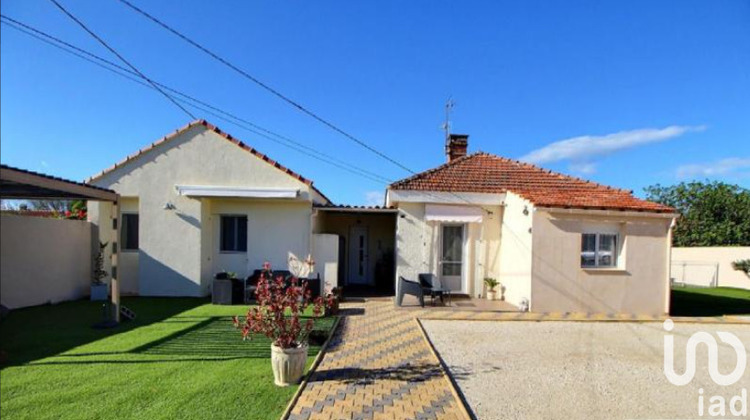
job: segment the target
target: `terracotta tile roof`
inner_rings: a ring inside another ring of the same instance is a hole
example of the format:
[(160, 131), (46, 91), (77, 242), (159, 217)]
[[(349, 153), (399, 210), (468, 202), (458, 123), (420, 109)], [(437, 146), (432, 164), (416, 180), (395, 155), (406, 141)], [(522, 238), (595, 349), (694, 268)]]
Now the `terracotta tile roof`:
[(463, 157), (429, 170), (391, 184), (389, 188), (396, 190), (413, 190), (447, 192), (502, 193), (509, 191), (518, 194), (538, 206), (549, 207), (594, 209), (610, 209), (667, 213), (676, 211), (673, 208), (634, 197), (630, 191), (610, 187), (543, 169), (537, 166), (501, 157), (487, 153), (480, 152)]
[(308, 179), (286, 167), (238, 139), (227, 133), (222, 131), (216, 126), (204, 120), (196, 120), (174, 131), (174, 132), (143, 148), (110, 167), (86, 180), (87, 183), (97, 179), (162, 144), (177, 137), (192, 128), (199, 125), (205, 126), (208, 130), (212, 131), (246, 151), (249, 152), (292, 177), (304, 183), (309, 186), (324, 198), (328, 203), (332, 201), (313, 185), (313, 181)]

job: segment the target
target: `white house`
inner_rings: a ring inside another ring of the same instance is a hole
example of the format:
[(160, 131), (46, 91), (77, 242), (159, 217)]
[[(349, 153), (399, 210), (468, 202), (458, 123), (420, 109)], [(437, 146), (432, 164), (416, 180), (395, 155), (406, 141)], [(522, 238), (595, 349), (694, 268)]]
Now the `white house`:
[(110, 205), (92, 203), (89, 216), (94, 224), (121, 223), (119, 275), (123, 293), (169, 296), (206, 296), (215, 273), (226, 269), (245, 277), (265, 261), (299, 275), (320, 274), (326, 285), (393, 294), (399, 276), (415, 280), (420, 273), (434, 273), (455, 293), (476, 297), (484, 294), (483, 277), (494, 277), (503, 284), (507, 301), (519, 306), (526, 300), (532, 311), (609, 312), (661, 314), (668, 312), (670, 233), (675, 215), (673, 209), (633, 197), (631, 193), (544, 170), (538, 167), (484, 153), (466, 155), (468, 136), (452, 135), (446, 151), (450, 162), (388, 186), (385, 207), (356, 207), (335, 205), (307, 179), (206, 122), (197, 120), (90, 179), (89, 183), (116, 191), (120, 196), (120, 214), (113, 216)]
[(196, 121), (163, 138), (87, 181), (92, 184), (117, 191), (121, 197), (119, 218), (111, 214), (111, 205), (93, 204), (88, 215), (96, 224), (109, 223), (114, 217), (121, 223), (120, 260), (121, 292), (153, 296), (207, 296), (214, 273), (222, 270), (233, 271), (242, 276), (269, 260), (275, 268), (291, 268), (300, 275), (307, 275), (311, 268), (306, 264), (311, 254), (313, 205), (329, 204), (329, 200), (307, 179), (204, 121)]
[(531, 165), (485, 153), (467, 155), (468, 135), (451, 135), (447, 148), (448, 163), (389, 185), (386, 204), (399, 208), (400, 216), (397, 220), (397, 275), (414, 280), (419, 273), (434, 273), (449, 289), (473, 296), (484, 294), (483, 278), (493, 277), (502, 283), (507, 301), (520, 306), (525, 300), (535, 312), (590, 312), (664, 314), (669, 311), (669, 268), (672, 224), (676, 215), (672, 208), (635, 198), (632, 193), (556, 173)]

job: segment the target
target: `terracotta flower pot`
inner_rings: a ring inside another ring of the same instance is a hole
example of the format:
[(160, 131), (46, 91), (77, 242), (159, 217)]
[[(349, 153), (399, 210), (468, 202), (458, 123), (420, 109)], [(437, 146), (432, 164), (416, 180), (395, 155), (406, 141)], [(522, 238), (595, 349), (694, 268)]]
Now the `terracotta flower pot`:
[(286, 349), (273, 345), (271, 347), (272, 355), (271, 359), (275, 383), (278, 386), (287, 386), (298, 383), (303, 375), (309, 348), (307, 343), (299, 347)]

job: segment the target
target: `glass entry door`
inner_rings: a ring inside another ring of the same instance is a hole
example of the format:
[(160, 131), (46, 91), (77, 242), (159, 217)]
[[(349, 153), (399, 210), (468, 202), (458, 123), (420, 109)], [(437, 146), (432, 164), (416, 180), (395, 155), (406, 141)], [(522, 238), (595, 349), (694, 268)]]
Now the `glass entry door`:
[(440, 271), (442, 284), (453, 292), (464, 292), (462, 279), (463, 266), (464, 224), (443, 224), (441, 227), (441, 236), (440, 241), (441, 245), (440, 256)]
[(368, 239), (367, 228), (362, 226), (353, 226), (350, 231), (349, 242), (349, 267), (348, 284), (370, 284), (369, 271)]

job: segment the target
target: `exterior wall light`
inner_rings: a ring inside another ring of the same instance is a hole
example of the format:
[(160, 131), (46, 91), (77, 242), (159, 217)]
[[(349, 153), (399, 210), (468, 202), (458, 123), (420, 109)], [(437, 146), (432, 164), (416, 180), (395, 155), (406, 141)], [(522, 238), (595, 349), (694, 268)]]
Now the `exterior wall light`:
[(176, 207), (173, 203), (169, 202), (166, 202), (163, 207), (164, 210), (175, 210), (176, 208)]

